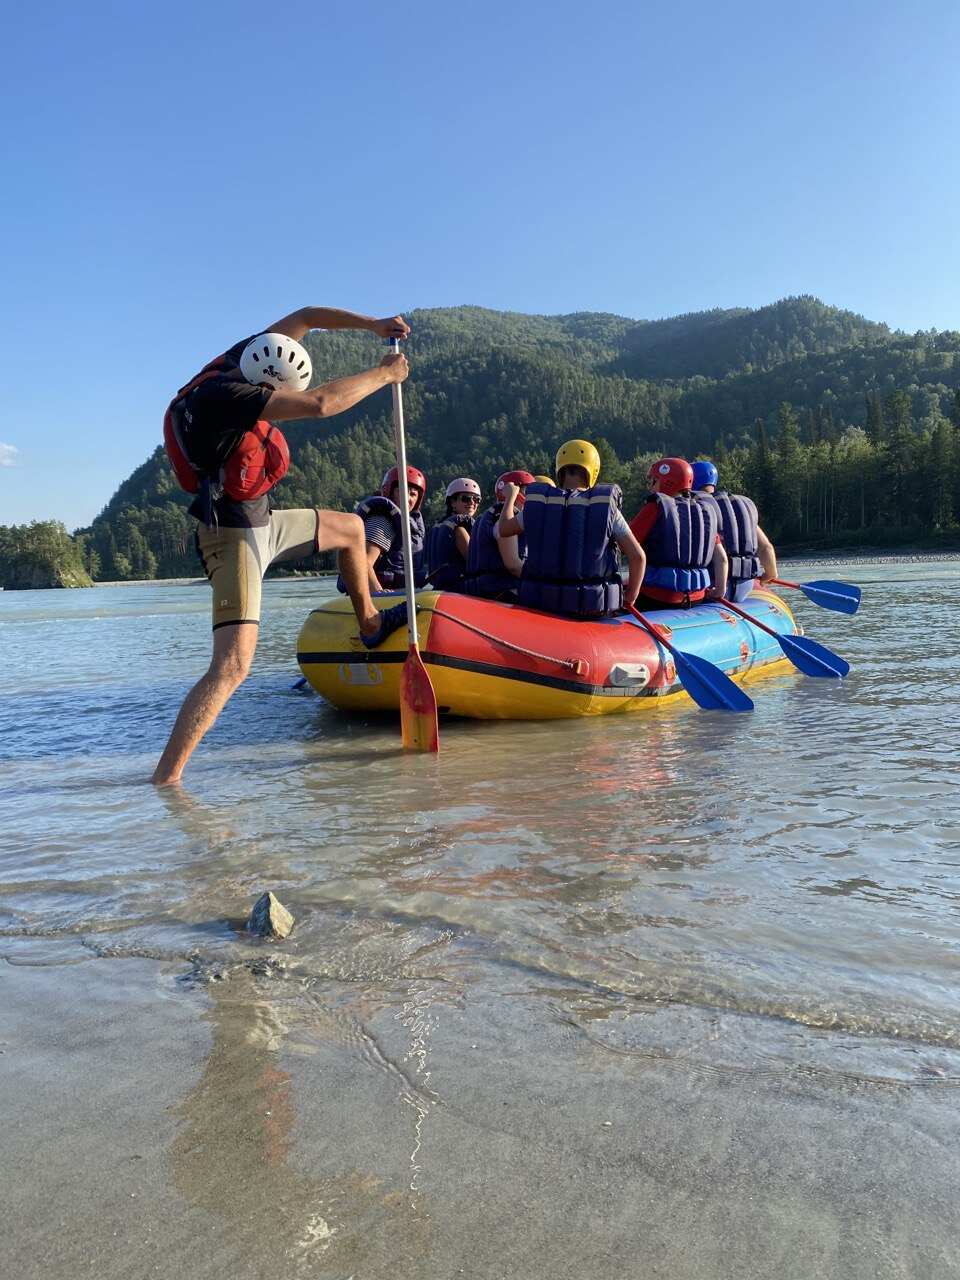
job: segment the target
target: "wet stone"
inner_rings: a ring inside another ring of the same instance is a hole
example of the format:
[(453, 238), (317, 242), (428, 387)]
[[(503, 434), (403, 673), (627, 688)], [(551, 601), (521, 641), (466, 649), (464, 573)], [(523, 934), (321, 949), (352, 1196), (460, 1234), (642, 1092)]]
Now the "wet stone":
[(294, 925), (294, 918), (273, 893), (268, 890), (255, 902), (247, 922), (247, 930), (261, 937), (286, 938), (290, 933)]

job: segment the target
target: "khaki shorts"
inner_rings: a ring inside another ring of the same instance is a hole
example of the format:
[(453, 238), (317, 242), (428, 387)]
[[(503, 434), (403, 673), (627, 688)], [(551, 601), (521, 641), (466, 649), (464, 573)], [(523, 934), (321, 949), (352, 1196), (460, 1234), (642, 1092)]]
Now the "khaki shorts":
[(277, 561), (302, 559), (318, 549), (319, 509), (272, 511), (268, 525), (255, 528), (197, 527), (196, 545), (204, 570), (211, 583), (213, 598), (213, 629), (232, 624), (258, 624), (260, 616), (262, 581), (267, 568)]

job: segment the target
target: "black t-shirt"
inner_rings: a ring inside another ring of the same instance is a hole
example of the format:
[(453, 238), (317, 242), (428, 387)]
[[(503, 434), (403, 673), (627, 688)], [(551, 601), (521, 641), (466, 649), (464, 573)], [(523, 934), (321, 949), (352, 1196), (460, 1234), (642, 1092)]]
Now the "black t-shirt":
[[(269, 387), (249, 384), (239, 369), (240, 356), (251, 338), (246, 338), (228, 350), (222, 358), (223, 370), (205, 380), (172, 406), (188, 456), (198, 470), (215, 476), (225, 459), (241, 438), (261, 417), (272, 392)], [(226, 527), (261, 527), (269, 523), (269, 495), (241, 503), (224, 495), (213, 502), (217, 523)], [(199, 519), (205, 519), (200, 497), (190, 505), (189, 513)]]

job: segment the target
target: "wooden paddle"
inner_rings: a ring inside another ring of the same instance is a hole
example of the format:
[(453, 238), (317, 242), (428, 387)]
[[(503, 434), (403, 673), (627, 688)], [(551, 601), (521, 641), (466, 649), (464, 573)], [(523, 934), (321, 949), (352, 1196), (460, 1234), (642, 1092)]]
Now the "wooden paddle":
[[(436, 694), (418, 648), (418, 638), (413, 557), (410, 526), (402, 393), (401, 384), (394, 382), (392, 386), (395, 447), (398, 476), (407, 612), (409, 651), (401, 672), (400, 685), (400, 705), (402, 742), (405, 749), (426, 752), (439, 752), (438, 716)], [(399, 353), (399, 340), (393, 339), (389, 344), (392, 352)]]

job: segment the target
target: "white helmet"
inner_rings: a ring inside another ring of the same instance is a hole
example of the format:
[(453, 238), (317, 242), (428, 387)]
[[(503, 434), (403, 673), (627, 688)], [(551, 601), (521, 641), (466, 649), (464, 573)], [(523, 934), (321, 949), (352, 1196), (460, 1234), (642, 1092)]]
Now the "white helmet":
[(445, 498), (449, 499), (458, 494), (470, 494), (476, 497), (479, 501), (481, 497), (481, 490), (477, 482), (472, 479), (464, 477), (460, 477), (450, 482), (445, 491)]
[(312, 375), (312, 363), (309, 353), (300, 343), (280, 333), (266, 332), (252, 339), (245, 348), (240, 358), (240, 368), (245, 380), (254, 385), (265, 384), (274, 389), (305, 390), (309, 385)]

